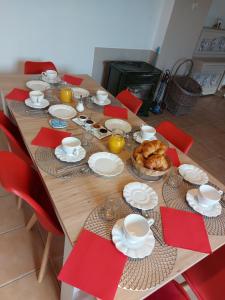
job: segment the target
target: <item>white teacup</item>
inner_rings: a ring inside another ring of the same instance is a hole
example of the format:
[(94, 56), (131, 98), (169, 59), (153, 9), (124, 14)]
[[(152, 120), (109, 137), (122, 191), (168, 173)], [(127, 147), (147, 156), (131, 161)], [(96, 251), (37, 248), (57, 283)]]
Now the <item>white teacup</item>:
[(220, 201), (222, 192), (219, 191), (215, 188), (209, 185), (201, 185), (199, 188), (198, 199), (198, 203), (199, 201), (200, 205), (207, 206), (209, 207), (214, 205)]
[(143, 242), (146, 238), (150, 231), (150, 226), (153, 225), (154, 221), (153, 219), (146, 219), (142, 216), (137, 214), (131, 214), (126, 217), (125, 218), (123, 224), (123, 229), (125, 237), (128, 242), (135, 243)]
[(62, 143), (62, 147), (66, 154), (67, 153), (69, 155), (75, 154), (79, 149), (81, 145), (81, 141), (78, 138), (74, 137), (67, 137), (63, 139), (61, 143)]
[(152, 138), (156, 133), (156, 131), (154, 127), (147, 125), (142, 125), (141, 128), (141, 136), (143, 140), (147, 140)]
[(108, 93), (105, 91), (101, 90), (97, 90), (96, 95), (96, 97), (99, 103), (104, 103), (105, 101), (108, 97)]
[(58, 75), (56, 71), (54, 70), (47, 70), (44, 72), (42, 72), (42, 76), (43, 75), (47, 78), (51, 80), (56, 79)]
[(31, 101), (35, 104), (40, 104), (43, 99), (44, 99), (44, 93), (43, 93), (40, 91), (31, 91), (30, 93), (29, 91), (29, 96)]

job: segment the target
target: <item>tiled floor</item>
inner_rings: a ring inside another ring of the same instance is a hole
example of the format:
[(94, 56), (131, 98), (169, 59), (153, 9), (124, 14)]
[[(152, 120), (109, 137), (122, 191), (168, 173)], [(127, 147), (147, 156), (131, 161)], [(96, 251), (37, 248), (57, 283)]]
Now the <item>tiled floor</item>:
[[(59, 284), (55, 278), (62, 264), (63, 243), (63, 239), (55, 239), (51, 255), (53, 264), (48, 268), (48, 272), (41, 284), (37, 283), (36, 275), (39, 269), (41, 256), (43, 252), (43, 242), (45, 235), (36, 227), (30, 232), (26, 232), (25, 225), (31, 213), (27, 207), (23, 204), (23, 209), (17, 210), (15, 197), (0, 190), (0, 247), (1, 251), (0, 260), (0, 299), (5, 300), (11, 299), (20, 300), (28, 299), (31, 300), (58, 300), (60, 292)], [(218, 178), (221, 182), (225, 183), (225, 99), (221, 97), (205, 97), (200, 99), (198, 104), (190, 116), (175, 117), (166, 111), (161, 115), (152, 115), (146, 120), (149, 124), (156, 125), (163, 120), (171, 120), (194, 137), (195, 142), (190, 152), (190, 156), (197, 162)], [(0, 135), (0, 149), (6, 149), (6, 144)]]
[(174, 116), (167, 111), (160, 115), (155, 115), (151, 114), (149, 118), (145, 119), (145, 121), (154, 126), (165, 120), (169, 120), (173, 122), (188, 133), (194, 138), (194, 144), (189, 153), (190, 157), (198, 163), (223, 183), (225, 183), (225, 98), (217, 96), (211, 96), (207, 97), (203, 97), (198, 100), (198, 103), (191, 114), (186, 116)]

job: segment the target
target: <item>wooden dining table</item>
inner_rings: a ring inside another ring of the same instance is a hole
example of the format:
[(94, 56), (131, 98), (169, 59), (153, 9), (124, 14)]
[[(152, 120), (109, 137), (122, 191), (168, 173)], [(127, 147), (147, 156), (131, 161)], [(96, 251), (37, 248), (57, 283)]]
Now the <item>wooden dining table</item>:
[[(12, 109), (11, 103), (15, 101), (7, 101), (4, 97), (12, 88), (26, 88), (26, 82), (35, 76), (18, 74), (20, 75), (0, 75), (0, 86), (2, 98), (5, 104), (5, 109), (8, 108), (18, 127), (24, 140), (25, 144), (49, 194), (57, 216), (65, 235), (65, 239), (64, 260), (65, 260), (72, 248), (87, 218), (92, 211), (97, 206), (105, 201), (109, 195), (121, 195), (125, 185), (133, 181), (137, 181), (128, 170), (127, 168), (119, 175), (110, 179), (93, 175), (82, 177), (76, 177), (68, 179), (64, 179), (53, 177), (42, 170), (39, 166), (36, 160), (35, 153), (38, 148), (30, 143), (42, 127), (50, 127), (49, 123), (50, 115), (38, 118), (21, 115)], [(207, 256), (206, 254), (184, 249), (178, 248), (176, 262), (170, 274), (159, 284), (145, 291), (135, 291), (123, 289), (118, 287), (115, 298), (121, 300), (131, 300), (142, 299), (149, 295)], [(92, 93), (102, 87), (88, 75), (77, 75), (84, 79), (80, 87), (87, 89)], [(209, 235), (209, 240), (213, 251), (225, 244), (225, 236), (217, 235)], [(85, 115), (91, 115), (92, 119), (104, 123), (104, 120), (111, 118), (104, 116), (102, 110), (92, 110), (85, 107)], [(163, 201), (162, 188), (164, 180), (154, 182), (150, 183), (151, 187), (158, 193), (159, 199), (158, 211), (160, 206), (165, 206), (165, 202)], [(62, 283), (61, 300), (68, 300), (73, 299), (73, 288)], [(139, 126), (144, 123), (138, 116), (129, 111), (128, 116), (128, 122), (133, 126)], [(81, 134), (83, 129), (75, 124), (71, 121), (69, 121), (68, 131), (74, 135)], [(107, 151), (107, 139), (99, 140), (95, 138), (94, 143), (98, 146), (100, 151)], [(181, 163), (198, 164), (177, 149)], [(225, 186), (209, 173), (208, 174), (210, 182), (216, 184), (220, 189), (225, 190)], [(125, 150), (119, 155), (124, 162), (130, 157), (129, 151)], [(151, 119), (149, 119), (149, 123), (151, 126)], [(111, 99), (114, 97), (110, 95)]]

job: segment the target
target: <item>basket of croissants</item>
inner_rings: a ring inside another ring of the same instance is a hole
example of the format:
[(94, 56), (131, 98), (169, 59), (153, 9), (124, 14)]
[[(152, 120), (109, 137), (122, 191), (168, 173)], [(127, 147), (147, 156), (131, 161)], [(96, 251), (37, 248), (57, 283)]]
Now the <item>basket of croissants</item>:
[(134, 166), (141, 174), (149, 176), (161, 176), (165, 174), (169, 169), (171, 165), (170, 161), (166, 155), (167, 146), (162, 142), (158, 140), (155, 140), (151, 141), (144, 141), (141, 145), (134, 149), (132, 157), (132, 162)]

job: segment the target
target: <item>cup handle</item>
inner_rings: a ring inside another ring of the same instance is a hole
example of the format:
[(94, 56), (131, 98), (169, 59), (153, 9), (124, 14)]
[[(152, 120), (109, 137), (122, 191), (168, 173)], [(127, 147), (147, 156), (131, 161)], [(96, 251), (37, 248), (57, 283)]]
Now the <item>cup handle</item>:
[(41, 74), (45, 76), (46, 77), (47, 77), (46, 72), (42, 72)]
[(220, 195), (221, 196), (222, 196), (224, 192), (222, 190), (218, 190), (218, 191)]
[(147, 221), (150, 227), (151, 226), (155, 223), (153, 222), (155, 222), (153, 218), (149, 218), (148, 220), (147, 218)]
[(76, 155), (78, 153), (80, 146), (79, 146), (75, 148), (73, 152), (73, 155)]

